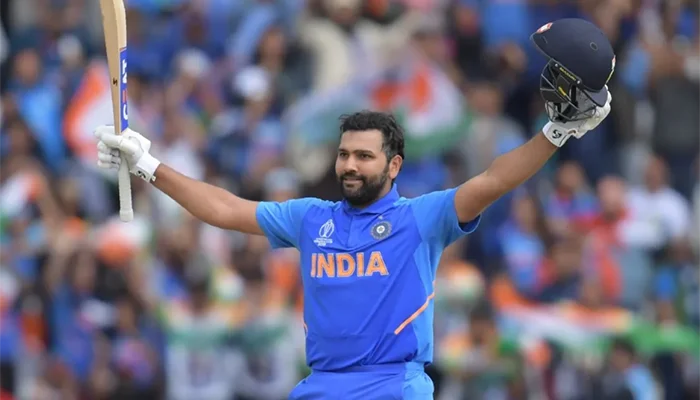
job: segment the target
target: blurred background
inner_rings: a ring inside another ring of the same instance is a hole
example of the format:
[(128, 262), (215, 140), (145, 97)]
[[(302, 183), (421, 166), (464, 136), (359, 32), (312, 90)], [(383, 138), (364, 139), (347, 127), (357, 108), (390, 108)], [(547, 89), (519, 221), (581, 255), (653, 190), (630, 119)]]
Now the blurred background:
[[(615, 103), (609, 119), (582, 140), (570, 141), (535, 178), (488, 209), (478, 231), (446, 250), (437, 282), (435, 364), (429, 367), (438, 399), (697, 399), (700, 388), (700, 271), (698, 262), (700, 58), (697, 1), (672, 0), (127, 0), (130, 126), (153, 140), (153, 154), (186, 175), (218, 185), (248, 199), (281, 201), (301, 196), (340, 197), (333, 171), (339, 114), (369, 108), (395, 112), (406, 129), (406, 161), (397, 185), (406, 198), (456, 185), (484, 170), (495, 157), (527, 141), (546, 122), (537, 82), (545, 61), (529, 43), (529, 35), (544, 23), (563, 17), (581, 17), (595, 22), (609, 37), (617, 53), (616, 71), (610, 83)], [(113, 121), (98, 2), (85, 0), (18, 0), (0, 2), (1, 115), (0, 224), (0, 378), (2, 399), (96, 399), (281, 400), (306, 373), (297, 251), (270, 251), (266, 239), (204, 226), (162, 194), (133, 179), (136, 219), (127, 225), (119, 221), (115, 173), (98, 172), (92, 130), (98, 125)]]

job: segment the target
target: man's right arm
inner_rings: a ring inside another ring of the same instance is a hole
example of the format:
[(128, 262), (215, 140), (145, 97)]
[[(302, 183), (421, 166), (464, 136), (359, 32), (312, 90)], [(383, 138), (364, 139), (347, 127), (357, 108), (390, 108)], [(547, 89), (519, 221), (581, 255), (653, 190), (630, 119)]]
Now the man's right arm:
[(223, 189), (207, 183), (190, 178), (161, 163), (155, 171), (153, 185), (178, 203), (195, 217), (208, 224), (224, 229), (238, 231), (251, 234), (263, 235), (264, 233), (257, 220), (256, 212), (259, 203), (241, 198)]
[(98, 140), (97, 146), (98, 154), (98, 167), (106, 169), (118, 169), (123, 157), (127, 160), (131, 173), (152, 184), (175, 201), (198, 219), (206, 223), (220, 228), (261, 235), (266, 233), (257, 220), (257, 211), (258, 203), (243, 199), (219, 187), (187, 177), (161, 162), (150, 154), (151, 142), (138, 132), (128, 129), (120, 135), (117, 135), (113, 126), (104, 125), (96, 128), (95, 135)]
[(241, 198), (223, 189), (204, 182), (192, 179), (161, 163), (155, 170), (153, 185), (166, 194), (201, 221), (220, 228), (252, 234), (265, 235), (273, 248), (299, 247), (299, 236), (303, 219), (309, 209), (315, 206), (319, 206), (324, 202), (318, 199), (310, 198), (294, 199), (282, 202), (255, 202)]
[(266, 236), (274, 248), (297, 247), (302, 222), (308, 210), (324, 202), (311, 198), (298, 199), (281, 202), (255, 202), (243, 199), (221, 188), (188, 177), (163, 164), (149, 153), (151, 142), (136, 131), (128, 129), (120, 135), (116, 135), (113, 126), (99, 126), (94, 133), (98, 140), (98, 167), (106, 169), (118, 169), (123, 157), (127, 159), (131, 173), (150, 183), (174, 200), (194, 216), (205, 223), (225, 229)]

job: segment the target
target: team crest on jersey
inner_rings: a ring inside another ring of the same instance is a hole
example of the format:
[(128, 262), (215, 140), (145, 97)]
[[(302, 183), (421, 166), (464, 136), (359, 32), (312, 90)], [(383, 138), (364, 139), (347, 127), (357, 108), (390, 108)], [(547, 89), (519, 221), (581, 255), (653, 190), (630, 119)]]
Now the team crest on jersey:
[(371, 233), (372, 237), (378, 240), (384, 239), (390, 234), (392, 229), (391, 224), (387, 221), (383, 221), (374, 225), (371, 229)]
[(332, 219), (330, 219), (319, 228), (318, 236), (314, 241), (315, 244), (321, 247), (334, 243), (331, 237), (334, 232), (334, 224)]

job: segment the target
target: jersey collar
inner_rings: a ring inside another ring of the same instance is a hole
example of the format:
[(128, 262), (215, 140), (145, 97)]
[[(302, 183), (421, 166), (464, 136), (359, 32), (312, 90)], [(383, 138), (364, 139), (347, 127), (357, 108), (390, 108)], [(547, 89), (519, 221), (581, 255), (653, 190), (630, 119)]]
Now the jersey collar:
[(367, 207), (361, 209), (355, 208), (344, 200), (343, 201), (343, 208), (347, 213), (356, 215), (369, 214), (382, 214), (392, 207), (396, 201), (400, 198), (396, 184), (393, 184), (391, 190), (386, 195)]

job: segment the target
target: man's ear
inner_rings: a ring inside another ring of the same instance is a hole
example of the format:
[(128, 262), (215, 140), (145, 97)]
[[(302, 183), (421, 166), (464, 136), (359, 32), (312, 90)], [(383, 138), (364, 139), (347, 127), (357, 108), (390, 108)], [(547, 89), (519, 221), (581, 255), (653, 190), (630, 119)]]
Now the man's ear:
[(401, 169), (403, 163), (403, 159), (400, 155), (396, 155), (390, 160), (389, 165), (389, 176), (392, 180), (396, 178)]

